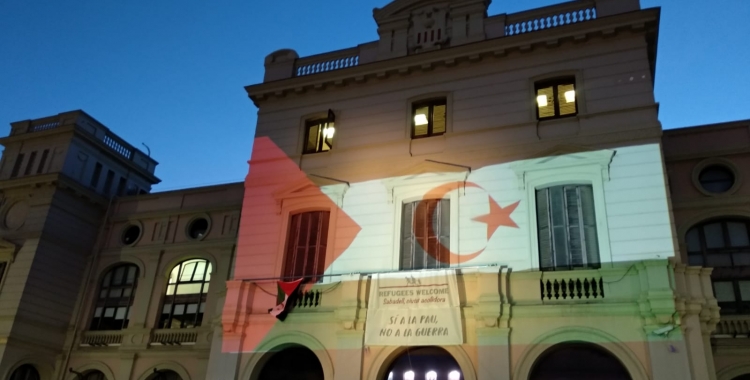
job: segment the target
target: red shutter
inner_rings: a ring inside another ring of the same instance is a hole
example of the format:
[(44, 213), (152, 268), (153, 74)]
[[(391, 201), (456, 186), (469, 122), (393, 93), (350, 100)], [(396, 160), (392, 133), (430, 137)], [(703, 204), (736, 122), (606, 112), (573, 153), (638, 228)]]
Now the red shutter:
[(283, 276), (287, 281), (302, 277), (309, 278), (317, 282), (317, 276), (322, 275), (325, 269), (325, 256), (327, 245), (327, 238), (330, 212), (325, 211), (316, 211), (292, 215), (290, 222)]

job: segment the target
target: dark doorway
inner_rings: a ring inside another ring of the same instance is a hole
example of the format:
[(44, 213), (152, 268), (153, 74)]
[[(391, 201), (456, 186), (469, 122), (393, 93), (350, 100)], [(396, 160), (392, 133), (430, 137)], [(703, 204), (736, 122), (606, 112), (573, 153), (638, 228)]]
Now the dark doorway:
[(292, 346), (273, 353), (269, 353), (270, 357), (263, 366), (258, 378), (262, 380), (324, 380), (324, 376), (322, 367), (315, 353), (305, 347), (299, 346)]
[(463, 380), (463, 375), (460, 367), (452, 355), (440, 347), (429, 346), (427, 347), (417, 347), (409, 348), (396, 358), (384, 374), (382, 380)]
[(750, 374), (745, 374), (733, 378), (732, 380), (750, 380)]
[(602, 379), (613, 380), (631, 380), (630, 375), (618, 359), (608, 352), (592, 344), (582, 343), (563, 343), (552, 347), (542, 354), (533, 367), (528, 380), (598, 380)]
[(182, 380), (180, 376), (180, 375), (173, 371), (169, 370), (160, 370), (156, 369), (148, 378), (148, 380)]

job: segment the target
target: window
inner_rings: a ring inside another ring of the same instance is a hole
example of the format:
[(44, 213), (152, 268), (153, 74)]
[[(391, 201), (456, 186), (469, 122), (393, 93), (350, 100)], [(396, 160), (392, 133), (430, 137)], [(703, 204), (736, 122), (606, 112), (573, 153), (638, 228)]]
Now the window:
[(11, 375), (9, 380), (40, 380), (40, 376), (38, 372), (34, 366), (30, 364), (24, 364), (13, 371)]
[(91, 322), (90, 330), (120, 330), (127, 327), (136, 287), (138, 274), (138, 267), (131, 264), (118, 266), (107, 272), (101, 283), (95, 304), (94, 315)]
[(289, 280), (304, 278), (310, 279), (315, 283), (325, 270), (325, 263), (330, 212), (326, 211), (314, 211), (295, 214), (291, 216), (287, 244), (283, 274), (284, 279)]
[(212, 268), (212, 264), (205, 259), (191, 259), (183, 262), (174, 267), (170, 274), (165, 297), (159, 322), (159, 328), (193, 328), (201, 325), (203, 317)]
[(450, 266), (449, 252), (450, 246), (450, 201), (446, 199), (436, 199), (432, 200), (423, 200), (404, 204), (402, 208), (400, 270), (406, 270), (442, 268)]
[(17, 177), (21, 167), (24, 158), (24, 154), (22, 154), (24, 153), (18, 154), (16, 161), (14, 164), (10, 177), (10, 178), (14, 178)]
[(127, 179), (123, 177), (120, 177), (118, 183), (116, 195), (121, 196), (125, 194), (125, 190), (127, 182)]
[(689, 230), (686, 235), (686, 242), (689, 265), (699, 265), (714, 268), (711, 275), (713, 283), (715, 296), (721, 309), (721, 314), (750, 314), (750, 223), (746, 220), (729, 220), (710, 221), (694, 227)]
[(126, 227), (123, 231), (121, 238), (121, 242), (125, 245), (129, 246), (135, 244), (141, 236), (141, 230), (140, 226), (135, 224), (131, 224)]
[(96, 189), (98, 186), (99, 181), (102, 169), (102, 164), (97, 162), (95, 165), (94, 171), (92, 177), (91, 176), (90, 186)]
[(537, 117), (539, 120), (556, 118), (577, 115), (577, 97), (575, 89), (575, 77), (565, 77), (556, 79), (535, 83), (535, 99), (537, 106)]
[(32, 151), (30, 155), (27, 164), (26, 168), (23, 175), (27, 175), (31, 174), (35, 161), (37, 153), (36, 151)]
[(334, 123), (328, 119), (322, 119), (310, 120), (306, 122), (306, 130), (304, 154), (324, 152), (331, 150), (332, 148), (333, 137), (335, 132)]
[(7, 266), (7, 262), (0, 262), (0, 284), (2, 284), (2, 280), (5, 274), (5, 273)]
[(417, 138), (441, 135), (446, 132), (446, 98), (441, 98), (420, 102), (412, 104), (412, 138)]
[(209, 228), (209, 224), (208, 220), (204, 217), (200, 217), (193, 220), (189, 223), (186, 231), (189, 238), (196, 240), (200, 240), (204, 238), (207, 233)]
[(114, 173), (112, 170), (108, 170), (105, 181), (103, 192), (105, 195), (109, 196), (111, 190), (112, 184), (114, 177)]
[(539, 246), (539, 261), (541, 270), (567, 270), (575, 268), (599, 268), (599, 255), (592, 185), (563, 185), (536, 190), (536, 205)]
[(710, 165), (701, 170), (698, 177), (701, 187), (706, 191), (710, 193), (718, 194), (726, 192), (732, 188), (735, 182), (735, 177), (733, 171), (724, 165)]
[(40, 163), (37, 170), (37, 174), (41, 174), (44, 170), (44, 169), (49, 152), (49, 149), (45, 149), (42, 154), (40, 161)]

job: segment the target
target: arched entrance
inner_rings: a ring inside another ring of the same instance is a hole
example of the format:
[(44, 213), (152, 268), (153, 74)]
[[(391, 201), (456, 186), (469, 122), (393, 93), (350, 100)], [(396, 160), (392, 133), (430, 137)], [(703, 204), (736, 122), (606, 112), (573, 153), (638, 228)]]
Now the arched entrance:
[(743, 374), (745, 375), (741, 375), (734, 378), (731, 380), (750, 380), (750, 374)]
[(629, 373), (616, 357), (605, 350), (593, 344), (587, 343), (561, 343), (550, 348), (537, 359), (532, 368), (529, 380), (596, 380), (600, 379), (617, 380), (631, 380)]
[(381, 380), (463, 380), (464, 378), (459, 365), (450, 353), (439, 347), (429, 346), (427, 347), (417, 347), (409, 348), (396, 357), (385, 373)]
[(264, 380), (324, 380), (324, 373), (320, 362), (314, 352), (305, 347), (294, 345), (285, 348), (274, 353), (269, 353), (270, 356), (263, 366), (257, 378)]

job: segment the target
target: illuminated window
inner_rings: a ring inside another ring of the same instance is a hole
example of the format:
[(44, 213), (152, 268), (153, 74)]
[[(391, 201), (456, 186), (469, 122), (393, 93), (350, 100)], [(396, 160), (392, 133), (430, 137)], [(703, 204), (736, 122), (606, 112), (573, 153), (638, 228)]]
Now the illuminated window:
[(535, 86), (535, 100), (538, 120), (572, 116), (577, 114), (577, 96), (575, 88), (575, 77), (565, 77), (536, 83)]
[(9, 380), (40, 380), (40, 376), (38, 372), (34, 366), (30, 364), (24, 364), (13, 371), (11, 375)]
[(746, 220), (738, 220), (728, 219), (710, 221), (691, 228), (686, 235), (686, 244), (689, 264), (714, 268), (711, 274), (715, 296), (721, 309), (721, 314), (750, 314), (750, 223)]
[(441, 135), (446, 132), (446, 98), (439, 98), (412, 104), (412, 138), (417, 138)]
[(314, 211), (296, 214), (291, 216), (283, 276), (287, 280), (307, 278), (317, 281), (318, 277), (322, 275), (325, 269), (325, 262), (330, 211)]
[(117, 266), (106, 273), (101, 283), (95, 304), (94, 313), (90, 327), (91, 330), (120, 330), (126, 328), (128, 325), (130, 314), (137, 283), (138, 271), (138, 267), (131, 264)]
[(584, 267), (599, 268), (599, 255), (592, 185), (562, 185), (536, 190), (536, 205), (539, 243), (540, 269), (545, 270), (565, 270)]
[(333, 146), (333, 139), (335, 132), (334, 122), (329, 119), (318, 119), (314, 120), (310, 120), (306, 122), (306, 132), (304, 154), (324, 152), (331, 150)]
[(418, 201), (404, 204), (402, 212), (401, 252), (400, 269), (406, 270), (440, 268), (448, 267), (450, 263), (449, 255), (450, 243), (450, 199), (435, 199)]
[(159, 328), (191, 328), (200, 326), (202, 322), (212, 269), (212, 264), (205, 259), (193, 259), (184, 261), (173, 268), (170, 274), (165, 297), (159, 322)]

